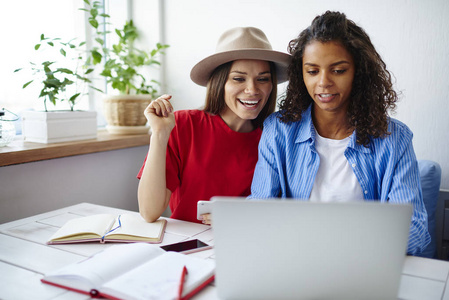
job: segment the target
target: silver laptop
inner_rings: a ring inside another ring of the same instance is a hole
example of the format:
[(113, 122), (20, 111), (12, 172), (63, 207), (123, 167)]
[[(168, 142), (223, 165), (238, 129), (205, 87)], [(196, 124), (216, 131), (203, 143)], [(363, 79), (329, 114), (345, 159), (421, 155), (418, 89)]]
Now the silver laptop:
[(407, 246), (412, 210), (411, 205), (390, 204), (374, 202), (319, 203), (304, 201), (280, 200), (246, 200), (242, 198), (214, 197), (212, 207), (212, 213), (216, 267), (216, 286), (219, 299), (397, 299), (398, 290)]

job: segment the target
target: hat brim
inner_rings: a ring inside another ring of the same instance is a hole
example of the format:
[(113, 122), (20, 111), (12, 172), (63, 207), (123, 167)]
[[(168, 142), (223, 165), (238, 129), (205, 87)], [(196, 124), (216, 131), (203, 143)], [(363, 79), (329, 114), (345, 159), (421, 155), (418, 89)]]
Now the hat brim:
[(244, 59), (249, 59), (269, 61), (273, 62), (275, 64), (278, 84), (288, 80), (287, 73), (287, 69), (291, 59), (290, 55), (286, 53), (271, 50), (259, 49), (242, 49), (240, 50), (236, 50), (217, 53), (207, 57), (196, 64), (192, 69), (190, 75), (192, 81), (201, 86), (207, 86), (207, 83), (213, 71), (219, 66), (225, 63), (232, 61)]

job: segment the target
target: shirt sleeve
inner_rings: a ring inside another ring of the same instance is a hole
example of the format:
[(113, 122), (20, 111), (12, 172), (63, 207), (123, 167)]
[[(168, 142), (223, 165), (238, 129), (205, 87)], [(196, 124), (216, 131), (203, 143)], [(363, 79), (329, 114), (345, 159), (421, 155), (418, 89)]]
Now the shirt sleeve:
[(410, 130), (408, 136), (401, 135), (401, 138), (396, 141), (400, 148), (398, 155), (396, 166), (392, 174), (391, 186), (388, 195), (388, 201), (391, 203), (410, 203), (413, 207), (413, 213), (411, 221), (408, 245), (407, 254), (412, 255), (420, 254), (430, 242), (430, 236), (427, 223), (427, 212), (424, 205), (421, 186), (418, 164), (412, 143), (412, 134)]
[(248, 197), (248, 199), (261, 199), (279, 197), (281, 188), (281, 176), (277, 163), (280, 159), (275, 139), (276, 125), (277, 119), (272, 114), (264, 123), (263, 131), (258, 148), (258, 161), (255, 168), (251, 189), (251, 193)]

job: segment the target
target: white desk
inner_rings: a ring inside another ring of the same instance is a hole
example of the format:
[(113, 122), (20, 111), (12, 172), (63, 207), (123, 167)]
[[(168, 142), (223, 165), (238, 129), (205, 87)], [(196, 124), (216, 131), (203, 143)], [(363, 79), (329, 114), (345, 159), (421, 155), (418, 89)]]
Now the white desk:
[[(51, 235), (68, 220), (77, 217), (103, 213), (112, 213), (117, 214), (129, 211), (85, 203), (80, 204), (0, 225), (0, 299), (8, 300), (27, 299), (90, 299), (89, 296), (65, 290), (41, 283), (40, 280), (45, 273), (63, 266), (83, 259), (113, 244), (88, 243), (82, 244), (54, 245), (50, 246), (45, 243)], [(425, 300), (442, 299), (449, 300), (449, 288), (446, 287), (449, 273), (449, 262), (413, 257), (407, 257), (403, 272), (399, 294), (400, 299), (410, 299)], [(213, 246), (213, 233), (209, 226), (171, 219), (167, 218), (168, 222), (163, 242), (159, 245), (169, 244), (193, 238), (197, 238)], [(194, 299), (218, 299), (213, 283), (197, 295)], [(214, 259), (213, 249), (191, 254), (206, 259)]]

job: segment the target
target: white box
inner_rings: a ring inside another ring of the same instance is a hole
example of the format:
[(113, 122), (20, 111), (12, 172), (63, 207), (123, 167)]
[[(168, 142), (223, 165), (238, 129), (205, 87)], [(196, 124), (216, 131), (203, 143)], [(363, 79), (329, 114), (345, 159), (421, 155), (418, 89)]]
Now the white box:
[(50, 111), (46, 112), (42, 111), (27, 111), (23, 113), (22, 120), (22, 134), (25, 140), (23, 141), (41, 143), (53, 143), (73, 141), (79, 140), (94, 139), (97, 137), (97, 112), (93, 111)]

